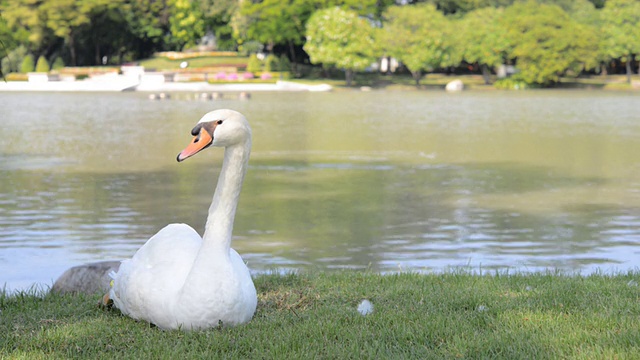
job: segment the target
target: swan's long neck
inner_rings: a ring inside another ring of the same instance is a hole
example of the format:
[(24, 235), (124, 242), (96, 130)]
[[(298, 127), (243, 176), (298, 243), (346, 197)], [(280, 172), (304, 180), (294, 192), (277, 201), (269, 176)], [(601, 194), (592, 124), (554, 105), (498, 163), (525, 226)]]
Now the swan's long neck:
[[(230, 246), (235, 215), (240, 193), (250, 154), (251, 142), (249, 139), (245, 144), (234, 145), (225, 149), (224, 160), (207, 220), (202, 245), (196, 257), (179, 295), (174, 301), (189, 310), (189, 304), (199, 307), (198, 301), (203, 300), (199, 296), (208, 294), (202, 290), (212, 286), (212, 276), (216, 277), (218, 286), (224, 287), (232, 285), (234, 280), (227, 275), (233, 275), (230, 260)], [(231, 284), (223, 285), (230, 280)]]
[(228, 147), (225, 150), (223, 163), (212, 202), (210, 207), (203, 237), (203, 249), (212, 248), (227, 254), (230, 248), (234, 220), (241, 189), (248, 163), (251, 146), (251, 140), (244, 143)]

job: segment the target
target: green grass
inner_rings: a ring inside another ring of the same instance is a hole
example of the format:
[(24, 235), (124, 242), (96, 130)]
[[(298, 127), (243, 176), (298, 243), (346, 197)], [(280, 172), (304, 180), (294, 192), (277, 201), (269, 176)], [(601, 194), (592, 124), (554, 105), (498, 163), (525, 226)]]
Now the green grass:
[[(301, 359), (327, 358), (334, 359), (365, 358), (387, 359), (398, 358), (435, 359), (474, 358), (532, 359), (640, 359), (640, 289), (637, 284), (640, 273), (610, 275), (570, 276), (555, 274), (495, 274), (483, 276), (459, 272), (431, 275), (382, 275), (358, 272), (340, 272), (291, 275), (261, 275), (254, 280), (259, 294), (258, 311), (250, 323), (234, 328), (221, 328), (198, 332), (163, 331), (125, 317), (115, 311), (102, 311), (96, 305), (100, 296), (74, 296), (20, 294), (0, 297), (0, 358), (132, 358), (214, 358)], [(371, 300), (375, 307), (373, 314), (362, 316), (355, 309), (363, 298)]]
[(139, 61), (139, 65), (149, 69), (166, 70), (175, 70), (180, 68), (180, 64), (184, 61), (189, 62), (189, 68), (223, 67), (228, 67), (226, 66), (245, 68), (248, 61), (248, 57), (222, 56), (207, 56), (203, 57), (199, 57), (186, 59), (180, 59), (172, 60), (165, 57), (154, 57)]

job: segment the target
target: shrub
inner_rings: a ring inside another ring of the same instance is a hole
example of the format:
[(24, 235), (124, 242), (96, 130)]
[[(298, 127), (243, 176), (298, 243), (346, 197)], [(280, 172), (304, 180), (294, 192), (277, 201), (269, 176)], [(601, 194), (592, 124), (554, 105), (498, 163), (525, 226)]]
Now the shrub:
[(25, 57), (28, 53), (26, 47), (22, 46), (19, 46), (8, 53), (1, 61), (2, 71), (3, 74), (8, 74), (14, 72), (20, 72), (22, 63)]
[(246, 70), (250, 72), (257, 72), (261, 71), (262, 67), (262, 61), (258, 58), (256, 54), (252, 54), (249, 59), (248, 61)]
[(35, 71), (38, 72), (49, 72), (50, 68), (49, 64), (45, 57), (44, 56), (40, 56), (36, 64)]
[(266, 72), (277, 71), (279, 70), (280, 62), (278, 58), (275, 55), (271, 54), (266, 57), (264, 67), (264, 71)]
[(51, 69), (54, 70), (59, 70), (64, 68), (65, 66), (64, 62), (62, 58), (63, 57), (58, 56), (53, 63)]
[(20, 72), (23, 73), (33, 72), (35, 68), (33, 56), (31, 54), (27, 54), (24, 58), (21, 65)]
[(282, 72), (290, 71), (291, 69), (291, 65), (290, 61), (288, 57), (284, 55), (281, 55), (279, 61), (278, 69), (274, 69), (274, 70)]

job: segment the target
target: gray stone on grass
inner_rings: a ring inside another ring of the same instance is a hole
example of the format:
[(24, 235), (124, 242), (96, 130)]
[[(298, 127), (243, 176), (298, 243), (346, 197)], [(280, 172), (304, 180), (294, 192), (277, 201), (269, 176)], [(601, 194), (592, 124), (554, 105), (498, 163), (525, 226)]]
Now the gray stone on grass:
[(109, 276), (110, 271), (118, 271), (121, 261), (102, 261), (73, 267), (64, 272), (55, 282), (52, 287), (51, 291), (59, 293), (88, 294), (105, 293), (109, 290), (111, 278)]

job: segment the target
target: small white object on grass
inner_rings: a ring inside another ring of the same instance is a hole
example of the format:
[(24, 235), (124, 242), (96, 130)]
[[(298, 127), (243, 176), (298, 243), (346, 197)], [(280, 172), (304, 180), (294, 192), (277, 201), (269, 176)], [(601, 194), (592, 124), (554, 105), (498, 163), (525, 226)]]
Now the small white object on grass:
[(482, 312), (487, 311), (487, 307), (483, 305), (479, 305), (477, 308), (478, 313), (479, 312)]
[(373, 305), (369, 300), (365, 299), (358, 305), (357, 310), (360, 314), (364, 316), (372, 313), (373, 311)]
[(633, 287), (633, 286), (637, 287), (638, 285), (638, 283), (634, 280), (630, 280), (627, 284), (628, 286)]

